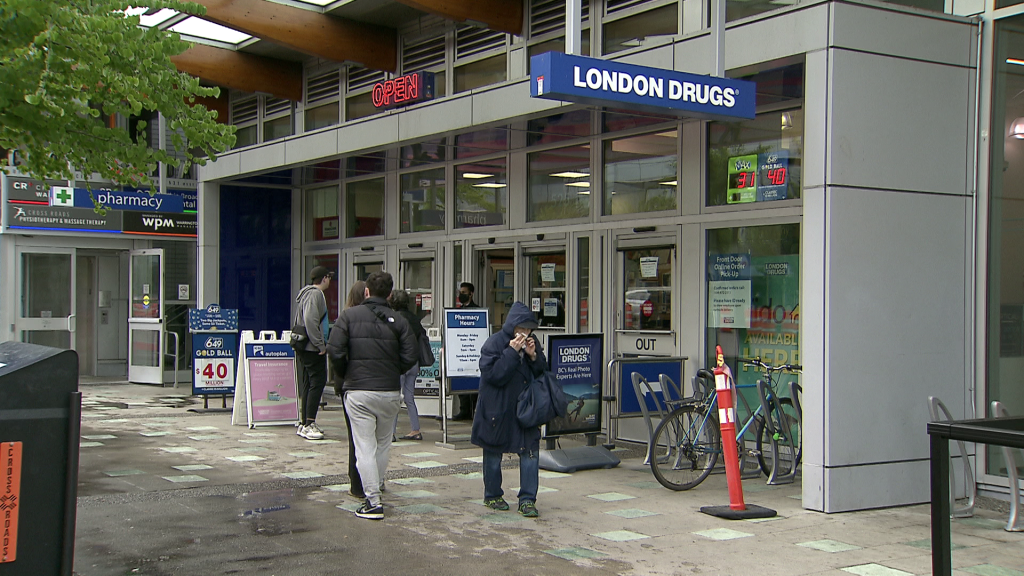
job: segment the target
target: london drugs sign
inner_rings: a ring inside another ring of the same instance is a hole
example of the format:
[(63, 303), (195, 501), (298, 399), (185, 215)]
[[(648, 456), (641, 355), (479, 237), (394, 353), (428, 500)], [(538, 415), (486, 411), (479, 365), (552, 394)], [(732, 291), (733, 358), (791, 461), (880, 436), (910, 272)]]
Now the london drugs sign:
[(373, 105), (380, 110), (384, 110), (434, 99), (434, 74), (430, 72), (419, 71), (374, 84), (371, 95)]
[(575, 102), (594, 105), (647, 110), (654, 112), (711, 119), (754, 119), (756, 104), (756, 86), (755, 82), (687, 73), (554, 52), (549, 52), (531, 57), (531, 97)]

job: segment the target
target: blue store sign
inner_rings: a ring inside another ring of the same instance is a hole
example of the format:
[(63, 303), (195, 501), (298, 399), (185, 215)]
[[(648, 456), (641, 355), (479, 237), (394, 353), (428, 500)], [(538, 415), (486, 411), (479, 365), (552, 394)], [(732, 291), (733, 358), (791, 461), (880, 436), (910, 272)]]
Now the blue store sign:
[(756, 103), (756, 86), (754, 82), (686, 73), (555, 52), (549, 52), (531, 57), (531, 96), (534, 97), (596, 105), (647, 109), (661, 113), (674, 112), (682, 116), (691, 116), (715, 119), (754, 119)]

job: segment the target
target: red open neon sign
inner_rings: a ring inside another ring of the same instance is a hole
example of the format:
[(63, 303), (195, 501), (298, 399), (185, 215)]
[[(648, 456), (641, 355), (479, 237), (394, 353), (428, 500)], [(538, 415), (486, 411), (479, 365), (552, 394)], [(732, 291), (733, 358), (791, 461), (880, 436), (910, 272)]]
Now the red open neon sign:
[(372, 91), (372, 103), (378, 109), (387, 109), (432, 99), (434, 95), (434, 73), (420, 71), (374, 84)]

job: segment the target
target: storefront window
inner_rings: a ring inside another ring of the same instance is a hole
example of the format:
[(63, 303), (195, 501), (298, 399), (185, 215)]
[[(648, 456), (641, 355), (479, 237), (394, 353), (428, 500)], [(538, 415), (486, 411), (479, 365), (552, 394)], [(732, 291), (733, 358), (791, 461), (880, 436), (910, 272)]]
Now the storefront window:
[(400, 164), (400, 168), (413, 168), (422, 166), (426, 164), (431, 164), (445, 161), (449, 156), (446, 145), (446, 140), (442, 138), (436, 140), (420, 142), (414, 144), (401, 147), (399, 152)]
[(644, 249), (622, 251), (625, 295), (624, 293), (623, 330), (657, 330), (668, 331), (672, 329), (672, 248), (646, 248)]
[[(565, 52), (565, 37), (563, 36), (530, 45), (528, 49), (528, 55), (531, 59), (533, 56), (553, 51), (558, 52)], [(588, 28), (581, 31), (580, 39), (581, 41), (581, 55), (590, 56), (591, 52), (590, 31)]]
[(503, 52), (497, 55), (467, 64), (459, 66), (454, 69), (455, 93), (460, 93), (480, 87), (495, 84), (506, 81), (507, 77), (507, 55)]
[(708, 176), (707, 204), (711, 206), (741, 204), (800, 198), (802, 181), (801, 174), (803, 135), (803, 111), (799, 109), (761, 113), (753, 120), (738, 122), (709, 122)]
[[(755, 384), (760, 375), (756, 370), (744, 367), (740, 360), (758, 357), (770, 365), (802, 362), (799, 348), (800, 318), (800, 224), (783, 224), (708, 230), (706, 267), (707, 289), (707, 329), (705, 366), (714, 366), (715, 346), (722, 346), (726, 361), (740, 385)], [(787, 375), (787, 380), (798, 380), (797, 375)]]
[(305, 212), (306, 216), (305, 229), (305, 241), (311, 241), (332, 240), (340, 237), (339, 203), (338, 186), (327, 186), (327, 187), (311, 189), (305, 192)]
[(410, 260), (402, 262), (403, 287), (410, 295), (410, 308), (420, 319), (423, 326), (428, 327), (433, 325), (434, 298), (432, 284), (432, 276), (433, 260)]
[(563, 142), (569, 139), (590, 136), (591, 132), (591, 116), (588, 110), (580, 110), (531, 120), (527, 123), (527, 146)]
[(339, 123), (339, 105), (336, 101), (329, 104), (305, 110), (304, 115), (305, 126), (305, 131), (311, 131), (326, 127), (335, 125)]
[(470, 228), (484, 226), (503, 225), (507, 223), (508, 190), (506, 173), (507, 165), (506, 157), (455, 166), (456, 182), (456, 211), (455, 228)]
[(347, 183), (345, 188), (346, 192), (346, 238), (382, 235), (384, 231), (384, 215), (385, 181), (383, 177), (367, 180)]
[(677, 129), (664, 132), (628, 137), (604, 142), (604, 179), (603, 183), (604, 215), (612, 215), (671, 210), (675, 210), (677, 206), (677, 172), (679, 159)]
[(506, 150), (508, 145), (508, 131), (507, 127), (501, 127), (460, 134), (455, 137), (456, 150), (454, 155), (458, 160)]
[[(988, 353), (985, 401), (978, 406), (977, 418), (990, 416), (988, 409), (992, 401), (999, 401), (1013, 417), (1024, 414), (1024, 284), (1020, 281), (1024, 265), (1024, 178), (1024, 101), (1020, 96), (1024, 90), (1024, 66), (1016, 62), (1024, 62), (1024, 15), (996, 21), (995, 60), (991, 138), (991, 194), (989, 224), (989, 240), (987, 342), (985, 348)], [(1006, 466), (1000, 448), (993, 446), (987, 451), (986, 470), (989, 474), (1007, 476)]]
[(528, 221), (543, 221), (587, 217), (590, 213), (591, 178), (590, 161), (590, 146), (584, 145), (529, 154)]
[(402, 174), (401, 179), (401, 233), (445, 230), (445, 171), (443, 167), (430, 170)]
[(287, 115), (264, 122), (264, 141), (267, 142), (292, 135), (292, 119), (291, 115)]
[(386, 152), (378, 152), (346, 158), (346, 165), (347, 177), (352, 178), (356, 177), (382, 173), (386, 171)]
[(258, 140), (258, 125), (249, 125), (251, 126), (241, 127), (236, 130), (236, 141), (233, 147), (236, 149), (256, 144)]
[(346, 111), (345, 118), (349, 121), (372, 115), (379, 112), (372, 102), (372, 93), (367, 92), (359, 95), (349, 96), (345, 101), (345, 105)]
[[(335, 273), (335, 277), (325, 295), (328, 307), (328, 313), (325, 322), (332, 323), (338, 318), (340, 308), (339, 305), (343, 293), (347, 298), (348, 287), (343, 285), (341, 280), (339, 280), (339, 256), (335, 253), (307, 256), (305, 259), (305, 265), (303, 269), (304, 275), (317, 266), (323, 266)], [(304, 277), (303, 284), (308, 283), (309, 279)]]
[(606, 23), (603, 28), (603, 54), (607, 55), (644, 45), (644, 41), (650, 38), (662, 36), (672, 36), (678, 34), (678, 4), (673, 4)]
[(665, 124), (669, 122), (675, 122), (679, 119), (673, 117), (644, 114), (629, 110), (609, 109), (602, 114), (602, 129), (604, 133), (615, 132), (659, 124)]
[(552, 254), (538, 254), (529, 256), (530, 283), (528, 304), (538, 319), (539, 326), (546, 328), (565, 328), (566, 266), (566, 256), (564, 252)]

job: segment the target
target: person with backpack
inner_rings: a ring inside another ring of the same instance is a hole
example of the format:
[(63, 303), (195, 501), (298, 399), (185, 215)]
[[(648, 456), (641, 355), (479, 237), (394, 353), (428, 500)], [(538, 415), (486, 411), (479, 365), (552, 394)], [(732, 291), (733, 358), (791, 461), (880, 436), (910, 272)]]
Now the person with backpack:
[(324, 438), (323, 430), (316, 424), (316, 418), (323, 391), (327, 382), (326, 342), (321, 328), (328, 312), (325, 292), (330, 286), (334, 274), (323, 266), (315, 266), (310, 273), (310, 283), (303, 288), (295, 298), (296, 304), (292, 332), (301, 336), (294, 345), (298, 362), (301, 366), (301, 378), (299, 382), (299, 424), (297, 435), (310, 440), (319, 440)]
[[(421, 366), (432, 366), (434, 359), (430, 347), (429, 339), (419, 317), (409, 309), (410, 299), (409, 294), (404, 290), (394, 290), (389, 298), (392, 308), (407, 321), (417, 339), (417, 349), (419, 353), (418, 363), (401, 376), (401, 386), (402, 396), (408, 411), (411, 431), (400, 438), (404, 440), (422, 441), (423, 437), (420, 429), (418, 411), (414, 396), (416, 380)], [(397, 417), (394, 428), (397, 435)]]

